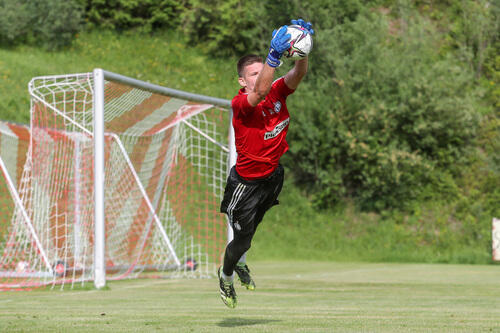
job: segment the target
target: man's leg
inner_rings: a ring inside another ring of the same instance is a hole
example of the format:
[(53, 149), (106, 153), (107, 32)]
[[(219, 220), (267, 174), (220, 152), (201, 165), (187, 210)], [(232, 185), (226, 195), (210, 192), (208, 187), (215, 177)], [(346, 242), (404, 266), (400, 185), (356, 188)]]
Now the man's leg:
[(226, 305), (230, 308), (235, 308), (237, 303), (237, 299), (236, 294), (234, 289), (234, 285), (232, 279), (230, 281), (225, 277), (224, 277), (220, 267), (219, 266), (218, 273), (220, 292), (221, 298)]
[(253, 233), (244, 234), (240, 234), (235, 232), (233, 240), (228, 244), (225, 251), (223, 267), (223, 273), (227, 276), (232, 275), (239, 260), (244, 253), (250, 248), (253, 235)]
[[(224, 195), (224, 197), (221, 203), (221, 207), (220, 211), (227, 214), (230, 223), (234, 231), (234, 227), (232, 221), (232, 213), (234, 209), (234, 206), (240, 198), (241, 194), (244, 189), (240, 183), (236, 174), (235, 167), (230, 170), (230, 173), (227, 179)], [(235, 308), (237, 301), (237, 297), (235, 292), (233, 283), (234, 277), (233, 271), (230, 267), (229, 261), (228, 264), (224, 263), (222, 267), (219, 267), (218, 272), (221, 298), (226, 305), (231, 308)]]
[[(248, 290), (255, 290), (256, 285), (250, 274), (250, 270), (246, 262), (246, 251), (240, 258), (237, 263), (234, 269), (237, 274), (242, 286), (243, 286)], [(254, 236), (258, 226), (262, 220), (266, 211), (266, 208), (259, 208), (255, 216), (255, 220), (252, 232)]]
[(223, 301), (228, 307), (233, 308), (237, 305), (237, 297), (234, 288), (234, 271), (238, 272), (236, 265), (240, 257), (249, 249), (251, 240), (253, 234), (246, 234), (242, 235), (238, 233), (234, 233), (234, 238), (227, 246), (225, 252), (223, 265), (218, 272), (221, 297)]
[(262, 182), (255, 182), (242, 180), (237, 173), (233, 166), (228, 179), (223, 201), (221, 204), (221, 211), (227, 214), (231, 226), (233, 230), (233, 240), (227, 245), (224, 258), (223, 271), (223, 275), (228, 276), (232, 276), (235, 267), (238, 261), (243, 258), (246, 251), (250, 248), (252, 238), (255, 232), (255, 224), (261, 198), (261, 194)]
[(227, 182), (223, 201), (221, 204), (221, 211), (227, 214), (233, 230), (233, 239), (227, 246), (225, 251), (223, 267), (219, 271), (219, 278), (221, 286), (221, 296), (225, 304), (231, 307), (236, 306), (236, 295), (234, 291), (233, 282), (235, 269), (243, 285), (252, 290), (256, 287), (249, 274), (250, 272), (246, 264), (237, 267), (238, 262), (245, 258), (244, 255), (250, 248), (252, 239), (258, 225), (261, 221), (266, 211), (273, 205), (277, 203), (276, 199), (280, 192), (283, 180), (283, 168), (279, 166), (277, 172), (270, 178), (269, 182), (251, 182), (242, 180), (237, 174), (234, 167), (231, 171)]
[(255, 290), (255, 284), (250, 275), (250, 271), (244, 260), (246, 255), (245, 254), (251, 246), (251, 241), (254, 233), (242, 236), (237, 234), (231, 243), (229, 243), (226, 249), (224, 260), (224, 270), (227, 266), (228, 268), (227, 274), (231, 268), (236, 272), (241, 283), (246, 289), (251, 290)]
[[(277, 199), (282, 189), (284, 177), (284, 169), (280, 164), (274, 174), (270, 177), (269, 181), (263, 184), (259, 188), (259, 201), (254, 214), (253, 223), (252, 238), (255, 233), (258, 226), (261, 222), (266, 212), (273, 206), (279, 203)], [(241, 284), (249, 290), (254, 290), (256, 286), (250, 274), (250, 270), (246, 262), (246, 253), (245, 251), (238, 261), (234, 269), (239, 277)]]
[(246, 262), (246, 251), (240, 258), (238, 261), (238, 264), (245, 264)]
[(234, 293), (233, 282), (234, 271), (237, 263), (248, 249), (249, 249), (255, 228), (254, 223), (255, 212), (257, 208), (258, 198), (255, 194), (259, 187), (257, 183), (247, 182), (239, 178), (233, 166), (228, 178), (223, 200), (221, 204), (221, 212), (226, 213), (233, 230), (233, 239), (227, 246), (225, 252), (223, 265), (219, 274), (221, 286), (225, 283), (230, 288), (226, 291), (221, 288), (221, 297), (226, 305), (233, 308), (236, 304), (236, 294)]
[(258, 186), (248, 189), (250, 193), (254, 193), (248, 199), (243, 201), (235, 216), (231, 216), (233, 231), (233, 240), (227, 246), (225, 251), (223, 267), (223, 276), (232, 276), (235, 270), (243, 286), (250, 290), (255, 290), (255, 284), (250, 276), (250, 271), (244, 260), (246, 252), (250, 249), (252, 240), (256, 230), (256, 225), (262, 220), (263, 214), (260, 214), (261, 210), (258, 205), (259, 201), (259, 191)]

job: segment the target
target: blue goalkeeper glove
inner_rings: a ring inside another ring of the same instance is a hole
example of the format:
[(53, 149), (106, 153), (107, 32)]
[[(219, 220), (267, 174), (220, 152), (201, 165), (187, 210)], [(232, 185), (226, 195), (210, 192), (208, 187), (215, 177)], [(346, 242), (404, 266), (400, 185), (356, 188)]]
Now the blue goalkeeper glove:
[(306, 22), (302, 19), (297, 19), (299, 20), (291, 20), (291, 23), (294, 25), (298, 25), (304, 28), (308, 32), (312, 35), (314, 34), (314, 30), (312, 29), (312, 25), (310, 22)]
[(273, 37), (270, 44), (270, 49), (266, 61), (268, 65), (275, 68), (281, 65), (280, 59), (285, 51), (290, 48), (290, 43), (291, 35), (287, 33), (287, 26), (285, 25), (276, 30), (273, 31)]

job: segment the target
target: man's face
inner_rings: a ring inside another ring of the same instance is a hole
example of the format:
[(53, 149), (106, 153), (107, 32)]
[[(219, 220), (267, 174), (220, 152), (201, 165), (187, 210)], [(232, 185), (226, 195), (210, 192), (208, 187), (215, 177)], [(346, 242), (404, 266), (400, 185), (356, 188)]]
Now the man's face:
[(255, 83), (260, 72), (263, 68), (265, 64), (258, 62), (257, 62), (250, 65), (248, 65), (244, 68), (242, 77), (239, 77), (238, 81), (241, 86), (245, 88), (245, 92), (248, 93), (254, 90)]

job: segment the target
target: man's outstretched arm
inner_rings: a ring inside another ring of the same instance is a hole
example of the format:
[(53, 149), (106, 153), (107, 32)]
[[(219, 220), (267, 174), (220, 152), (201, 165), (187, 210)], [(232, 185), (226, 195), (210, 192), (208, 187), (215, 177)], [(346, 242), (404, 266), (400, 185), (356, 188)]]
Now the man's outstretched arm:
[[(304, 58), (296, 61), (295, 65), (285, 76), (285, 84), (291, 89), (295, 90), (298, 86), (303, 78), (306, 74), (308, 69), (308, 58), (307, 56)], [(312, 24), (309, 22), (305, 22), (302, 18), (297, 20), (293, 20), (290, 22), (294, 25), (298, 25), (305, 29), (309, 34), (314, 35), (314, 29), (312, 29)]]
[(254, 107), (264, 99), (270, 91), (274, 78), (275, 68), (279, 66), (281, 63), (280, 59), (285, 51), (290, 47), (289, 41), (291, 36), (287, 32), (287, 25), (281, 27), (273, 32), (273, 37), (271, 41), (270, 49), (263, 68), (257, 78), (253, 91), (249, 93), (247, 98), (250, 105)]
[(268, 65), (269, 64), (264, 64), (264, 66), (259, 74), (255, 83), (254, 89), (249, 93), (247, 98), (250, 105), (254, 107), (260, 103), (266, 97), (270, 90), (274, 79), (275, 68)]
[(308, 68), (308, 57), (304, 58), (296, 61), (294, 67), (284, 76), (285, 83), (290, 89), (295, 90), (298, 86), (307, 72)]

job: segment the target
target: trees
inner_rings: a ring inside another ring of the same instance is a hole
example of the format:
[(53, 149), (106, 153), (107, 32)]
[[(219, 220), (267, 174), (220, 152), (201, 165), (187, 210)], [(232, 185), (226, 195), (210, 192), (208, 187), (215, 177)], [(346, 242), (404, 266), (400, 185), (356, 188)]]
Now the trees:
[(267, 51), (272, 30), (292, 18), (302, 17), (313, 22), (317, 32), (308, 77), (289, 101), (294, 117), (290, 130), (291, 151), (284, 160), (319, 206), (331, 206), (345, 198), (353, 198), (362, 208), (379, 210), (388, 207), (406, 207), (412, 200), (445, 199), (456, 198), (461, 175), (471, 164), (489, 174), (487, 179), (498, 179), (498, 150), (494, 144), (500, 141), (498, 127), (498, 104), (500, 75), (498, 55), (500, 46), (498, 35), (500, 8), (497, 2), (485, 0), (463, 1), (312, 0), (307, 2), (295, 0), (280, 0), (269, 2), (228, 0), (166, 0), (156, 1), (116, 0), (28, 1), (0, 0), (0, 43), (7, 44), (29, 42), (35, 39), (59, 47), (69, 44), (84, 20), (89, 28), (124, 30), (136, 29), (142, 33), (153, 33), (167, 28), (183, 31), (188, 42), (215, 57), (236, 57), (248, 52), (262, 54)]
[(13, 45), (21, 43), (31, 43), (44, 46), (49, 49), (60, 48), (70, 44), (76, 34), (80, 31), (82, 27), (83, 6), (74, 0), (0, 0), (0, 41), (1, 45)]
[(366, 12), (356, 19), (323, 32), (316, 40), (321, 57), (311, 56), (313, 75), (306, 80), (300, 92), (301, 98), (294, 100), (294, 108), (303, 111), (296, 114), (297, 120), (291, 131), (291, 168), (300, 178), (309, 180), (307, 186), (321, 206), (328, 206), (345, 197), (352, 197), (367, 209), (382, 209), (388, 207), (401, 207), (410, 201), (420, 197), (433, 185), (439, 186), (445, 174), (464, 164), (466, 151), (471, 148), (478, 126), (479, 116), (474, 108), (473, 73), (462, 68), (460, 62), (450, 56), (439, 54), (439, 41), (430, 23), (416, 16), (394, 31), (395, 20), (377, 13)]

